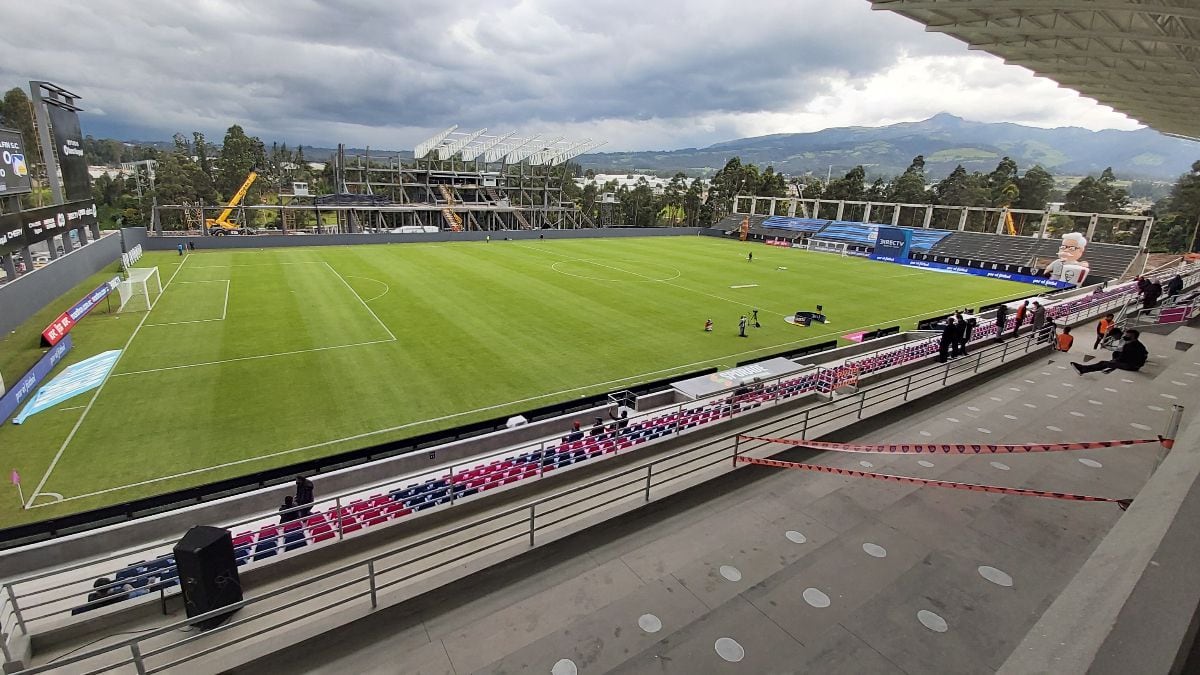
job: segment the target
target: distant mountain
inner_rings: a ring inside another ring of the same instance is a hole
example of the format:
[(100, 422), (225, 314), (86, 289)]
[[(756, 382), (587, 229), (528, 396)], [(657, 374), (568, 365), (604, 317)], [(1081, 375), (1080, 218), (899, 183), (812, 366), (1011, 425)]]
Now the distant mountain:
[(1173, 180), (1200, 158), (1200, 143), (1169, 137), (1149, 129), (1133, 131), (1092, 131), (1075, 127), (1044, 129), (1009, 123), (986, 123), (970, 121), (944, 113), (923, 121), (878, 127), (854, 127), (832, 128), (810, 133), (778, 134), (727, 141), (706, 147), (664, 151), (597, 153), (582, 156), (576, 160), (586, 168), (616, 172), (683, 170), (690, 175), (705, 175), (717, 171), (732, 156), (793, 175), (811, 172), (823, 178), (831, 164), (835, 177), (862, 163), (870, 176), (902, 173), (915, 155), (925, 155), (927, 176), (939, 180), (961, 163), (967, 170), (990, 172), (1002, 156), (1011, 156), (1023, 170), (1038, 163), (1055, 175), (1085, 175), (1112, 166), (1120, 179)]

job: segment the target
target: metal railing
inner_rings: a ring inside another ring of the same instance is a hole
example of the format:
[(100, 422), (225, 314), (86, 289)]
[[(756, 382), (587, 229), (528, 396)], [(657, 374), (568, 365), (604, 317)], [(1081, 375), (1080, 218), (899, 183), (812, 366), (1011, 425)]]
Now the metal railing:
[[(8, 635), (18, 629), (29, 634), (30, 625), (86, 608), (110, 603), (105, 598), (85, 603), (77, 599), (97, 590), (120, 588), (144, 580), (148, 591), (161, 590), (161, 569), (123, 578), (99, 589), (91, 585), (95, 573), (33, 589), (19, 589), (24, 585), (94, 567), (104, 563), (171, 546), (175, 540), (166, 541), (7, 582), (0, 597), (0, 624)], [(1023, 343), (1010, 341), (974, 352), (971, 357), (921, 369), (905, 377), (861, 389), (854, 394), (796, 412), (801, 435), (807, 435), (812, 429), (852, 416), (860, 420), (866, 411), (880, 406), (879, 400), (899, 398), (899, 405), (911, 399), (914, 391), (935, 383), (939, 387), (970, 376), (994, 362), (1002, 362), (1042, 345), (1027, 335)], [(784, 393), (788, 383), (803, 377), (818, 375), (825, 369), (819, 368), (772, 378), (762, 383), (769, 394), (738, 397), (721, 395), (688, 404), (682, 404), (629, 417), (630, 426), (664, 420), (673, 438), (692, 431), (684, 428), (683, 418), (697, 410), (718, 407), (721, 413), (711, 421), (723, 421), (763, 405), (782, 405), (801, 395), (813, 393), (813, 388)], [(1071, 309), (1054, 318), (1061, 323), (1076, 323), (1101, 314), (1126, 300), (1127, 294), (1119, 289), (1111, 293), (1071, 300)], [(349, 495), (342, 494), (313, 504), (332, 507), (337, 517), (331, 519), (338, 541), (353, 533), (345, 531), (344, 507)], [(430, 475), (453, 476), (458, 466), (452, 465), (354, 490), (366, 494)], [(638, 488), (648, 495), (654, 480), (664, 480), (672, 467), (652, 468), (657, 464), (687, 454), (683, 453), (645, 465), (646, 485)], [(483, 496), (460, 497), (451, 489), (445, 504), (451, 506)], [(559, 441), (545, 440), (522, 448), (544, 452), (548, 445), (560, 445)], [(989, 339), (994, 322), (975, 331), (979, 341)], [(228, 526), (231, 531), (264, 520), (261, 516)], [(318, 535), (302, 527), (304, 545), (315, 543)], [(891, 349), (902, 350), (930, 342), (925, 340), (894, 345)], [(881, 366), (862, 375), (877, 374), (904, 363)], [(284, 553), (296, 546), (296, 539), (277, 545)], [(520, 453), (521, 448), (497, 453), (495, 457)], [(858, 402), (855, 410), (845, 410), (846, 400)], [(543, 465), (537, 477), (544, 477), (547, 468)], [(1188, 277), (1194, 284), (1200, 273)], [(530, 537), (540, 528), (531, 526)], [(469, 464), (487, 460), (472, 459)], [(542, 527), (555, 526), (556, 520)]]
[[(368, 601), (372, 610), (380, 607), (380, 593), (425, 576), (459, 568), (466, 562), (510, 545), (520, 550), (537, 545), (546, 536), (559, 537), (586, 528), (597, 511), (629, 509), (688, 487), (684, 482), (709, 468), (721, 473), (736, 470), (736, 458), (764, 447), (769, 455), (779, 452), (779, 447), (765, 442), (738, 441), (739, 434), (822, 435), (905, 403), (911, 399), (972, 378), (981, 370), (1049, 348), (1048, 344), (1031, 335), (979, 349), (969, 357), (920, 369), (901, 378), (861, 389), (856, 393), (797, 411), (782, 418), (766, 421), (651, 461), (427, 535), (394, 548), (204, 614), (184, 619), (136, 636), (20, 672), (29, 675), (105, 657), (106, 662), (87, 664), (93, 674), (133, 664), (138, 673), (158, 673), (358, 601)], [(210, 630), (156, 644), (195, 623), (245, 609), (252, 611)], [(202, 640), (212, 642), (158, 663), (149, 661)], [(277, 615), (284, 611), (292, 613), (286, 619)], [(248, 627), (260, 619), (265, 625)], [(315, 608), (301, 608), (320, 601)], [(403, 600), (398, 592), (393, 601)]]

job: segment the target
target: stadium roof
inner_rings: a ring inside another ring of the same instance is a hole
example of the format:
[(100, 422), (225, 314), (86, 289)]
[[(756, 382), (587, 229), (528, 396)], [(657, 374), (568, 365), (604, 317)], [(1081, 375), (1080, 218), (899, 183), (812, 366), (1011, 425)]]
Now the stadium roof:
[(1194, 111), (1200, 103), (1200, 6), (1193, 0), (870, 0), (875, 10), (889, 10), (925, 24), (927, 31), (945, 33), (967, 43), (970, 49), (985, 51), (1053, 80), (1164, 133), (1200, 140), (1200, 116)]

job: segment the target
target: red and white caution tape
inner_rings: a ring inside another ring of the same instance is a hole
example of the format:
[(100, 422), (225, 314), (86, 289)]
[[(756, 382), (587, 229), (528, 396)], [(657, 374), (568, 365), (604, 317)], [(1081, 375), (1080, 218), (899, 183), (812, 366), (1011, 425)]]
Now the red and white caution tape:
[(1050, 452), (1084, 450), (1147, 444), (1167, 443), (1163, 438), (1062, 443), (996, 445), (998, 444), (894, 444), (872, 445), (834, 443), (797, 439), (786, 439), (740, 435), (738, 440), (747, 441), (759, 441), (806, 447), (814, 449), (843, 452), (897, 454), (999, 454)]
[(1072, 501), (1103, 502), (1116, 503), (1123, 511), (1129, 506), (1133, 499), (1122, 499), (1058, 492), (925, 479), (807, 464), (749, 457), (739, 455), (735, 458), (737, 462), (782, 468), (799, 469), (838, 475), (866, 478), (971, 491), (1029, 496)]

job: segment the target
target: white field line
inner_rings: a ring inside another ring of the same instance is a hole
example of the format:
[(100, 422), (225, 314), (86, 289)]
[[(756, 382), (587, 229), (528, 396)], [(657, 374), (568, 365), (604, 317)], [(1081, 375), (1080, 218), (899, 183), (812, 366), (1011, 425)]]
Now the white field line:
[[(313, 264), (329, 264), (322, 261), (290, 261), (286, 262), (262, 263), (239, 264), (194, 266), (188, 269), (224, 269), (234, 267), (254, 267), (267, 266), (272, 267), (282, 265)], [(192, 284), (197, 282), (188, 282)]]
[(224, 303), (221, 317), (213, 319), (191, 320), (146, 324), (146, 327), (192, 324), (225, 321), (227, 314), (227, 310), (230, 288), (230, 280), (212, 280), (208, 281), (180, 281), (179, 284), (196, 283), (209, 283), (226, 282)]
[(795, 313), (782, 313), (764, 308), (741, 300), (732, 299), (689, 288), (666, 280), (661, 280), (635, 272), (597, 262), (590, 259), (576, 258), (530, 245), (523, 245), (518, 248), (527, 248), (555, 255), (563, 256), (570, 261), (578, 261), (641, 277), (646, 280), (660, 283), (692, 293), (709, 297), (738, 305), (744, 308), (756, 306), (763, 312), (783, 317), (791, 316)]
[(744, 284), (740, 285), (733, 285), (729, 287), (732, 289), (736, 289), (747, 288), (758, 287), (758, 284)]
[(60, 408), (59, 411), (64, 411), (62, 412), (68, 411), (80, 409), (81, 409), (87, 406), (85, 405), (79, 405), (81, 406), (77, 406), (66, 408)]
[(369, 280), (384, 286), (384, 291), (378, 295), (368, 299), (364, 300), (364, 302), (370, 302), (378, 299), (386, 295), (390, 290), (390, 286), (386, 283), (373, 278), (349, 275), (344, 275), (346, 279), (351, 278)]
[(343, 276), (339, 273), (329, 264), (325, 263), (326, 267), (337, 276), (353, 295), (359, 300), (362, 305), (371, 315), (384, 329), (388, 334), (393, 342), (397, 340), (393, 332), (388, 327), (376, 314), (357, 292), (353, 288)]
[(396, 341), (394, 337), (390, 339), (369, 341), (349, 344), (306, 349), (234, 358), (173, 366), (118, 373), (111, 377), (117, 377), (152, 373), (237, 362), (324, 351), (388, 343)]
[[(820, 340), (830, 336), (821, 335), (738, 352), (726, 355), (616, 379), (534, 396), (423, 420), (403, 424), (313, 444), (164, 476), (65, 498), (60, 501), (68, 501), (85, 498), (224, 468), (305, 451), (393, 432), (423, 424), (439, 422), (473, 414), (599, 387), (604, 387), (634, 380), (642, 380), (648, 377), (725, 361), (758, 353)], [(932, 314), (937, 314), (952, 311), (960, 306), (956, 306), (934, 310), (892, 320), (900, 322)], [(853, 332), (878, 326), (881, 322), (875, 322), (855, 328), (850, 328), (845, 332)], [(1010, 294), (978, 301), (984, 303), (994, 300), (1008, 299)], [(29, 508), (50, 504), (35, 505), (30, 504)]]
[(156, 305), (164, 295), (165, 291), (183, 268), (190, 256), (185, 254), (184, 258), (171, 276), (131, 334), (118, 356), (80, 415), (76, 422), (56, 453), (41, 479), (33, 491), (25, 507), (30, 508), (41, 492), (57, 464), (91, 410), (97, 399), (113, 376), (113, 372), (127, 352), (130, 345), (140, 331)]

